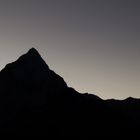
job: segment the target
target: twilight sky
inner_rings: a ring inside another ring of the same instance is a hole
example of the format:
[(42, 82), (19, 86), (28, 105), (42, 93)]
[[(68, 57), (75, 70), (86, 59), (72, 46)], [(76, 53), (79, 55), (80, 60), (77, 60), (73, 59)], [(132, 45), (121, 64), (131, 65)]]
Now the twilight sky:
[(140, 0), (0, 0), (0, 70), (8, 63), (16, 60), (21, 55), (27, 52), (29, 48), (35, 47), (40, 53), (46, 62), (53, 70), (64, 78), (68, 85), (73, 87), (80, 92), (87, 92), (95, 94), (104, 99), (110, 98), (123, 99), (129, 96), (140, 98)]

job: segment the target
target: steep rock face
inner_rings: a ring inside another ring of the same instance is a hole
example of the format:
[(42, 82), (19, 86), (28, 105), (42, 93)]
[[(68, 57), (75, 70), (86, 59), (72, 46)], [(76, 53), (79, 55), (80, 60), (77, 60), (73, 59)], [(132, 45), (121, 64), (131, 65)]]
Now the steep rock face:
[(96, 135), (105, 135), (109, 136), (112, 135), (117, 136), (131, 133), (135, 134), (140, 128), (140, 100), (138, 99), (128, 98), (122, 101), (114, 100), (103, 100), (98, 97), (94, 95), (88, 94), (81, 94), (76, 91), (72, 88), (69, 88), (63, 79), (53, 71), (52, 71), (41, 57), (39, 53), (33, 48), (23, 55), (16, 61), (7, 65), (0, 73), (0, 132), (1, 134), (6, 133), (6, 134), (10, 133), (16, 135), (31, 135), (33, 136), (38, 135), (53, 136), (58, 138), (60, 136), (77, 136), (93, 137)]
[[(67, 86), (63, 79), (51, 70), (49, 68), (37, 51), (33, 48), (32, 47), (27, 53), (22, 56), (16, 61), (10, 64), (6, 65), (6, 66), (0, 73), (0, 104), (1, 114), (0, 118), (2, 130), (3, 129), (4, 131), (3, 127), (6, 127), (5, 131), (9, 130), (10, 132), (14, 127), (15, 131), (19, 131), (17, 127), (20, 127), (19, 124), (24, 122), (24, 125), (27, 123), (27, 126), (29, 122), (33, 121), (32, 114), (33, 116), (33, 112), (45, 112), (46, 110), (46, 104), (47, 96), (53, 96), (53, 93), (57, 95), (55, 96), (61, 96), (56, 94), (56, 91), (59, 94), (60, 90), (64, 90), (68, 87)], [(30, 127), (32, 127), (32, 124), (30, 124)], [(24, 130), (24, 126), (21, 126)], [(11, 123), (15, 123), (13, 124), (11, 126)], [(50, 97), (48, 98), (52, 98), (54, 97)], [(38, 113), (39, 115), (42, 113)], [(19, 116), (17, 115), (20, 114)], [(21, 120), (18, 119), (20, 118)]]

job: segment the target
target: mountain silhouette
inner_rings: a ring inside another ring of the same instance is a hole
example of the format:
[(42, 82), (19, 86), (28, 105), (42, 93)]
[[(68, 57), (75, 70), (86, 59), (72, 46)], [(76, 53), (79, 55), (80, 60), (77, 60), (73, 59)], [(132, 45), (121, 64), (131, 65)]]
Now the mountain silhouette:
[(118, 136), (127, 135), (131, 134), (136, 135), (140, 129), (140, 100), (130, 97), (124, 100), (116, 100), (112, 99), (108, 100), (104, 100), (95, 95), (86, 93), (84, 94), (79, 93), (75, 90), (67, 85), (63, 78), (50, 69), (49, 67), (42, 58), (36, 49), (32, 48), (27, 53), (23, 55), (16, 61), (12, 63), (6, 65), (4, 69), (0, 73), (0, 134), (8, 134), (26, 136), (47, 136), (59, 138), (65, 136), (71, 136), (94, 137), (98, 135), (105, 136)]

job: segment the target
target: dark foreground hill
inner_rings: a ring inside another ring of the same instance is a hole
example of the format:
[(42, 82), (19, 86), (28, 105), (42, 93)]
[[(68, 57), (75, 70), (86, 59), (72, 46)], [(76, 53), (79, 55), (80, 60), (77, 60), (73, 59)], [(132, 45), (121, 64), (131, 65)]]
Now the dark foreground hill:
[(12, 63), (7, 65), (0, 73), (0, 134), (8, 134), (25, 136), (29, 135), (34, 136), (40, 135), (41, 136), (47, 136), (59, 138), (61, 136), (73, 136), (94, 137), (98, 135), (103, 136), (116, 136), (133, 134), (137, 134), (140, 129), (140, 99), (126, 98), (128, 99), (120, 101), (118, 100), (103, 100), (98, 97), (94, 95), (88, 94), (81, 94), (76, 91), (72, 88), (69, 88), (65, 82), (62, 77), (61, 77), (51, 70), (49, 68), (36, 50), (33, 48), (28, 51), (28, 53), (22, 56), (16, 61)]

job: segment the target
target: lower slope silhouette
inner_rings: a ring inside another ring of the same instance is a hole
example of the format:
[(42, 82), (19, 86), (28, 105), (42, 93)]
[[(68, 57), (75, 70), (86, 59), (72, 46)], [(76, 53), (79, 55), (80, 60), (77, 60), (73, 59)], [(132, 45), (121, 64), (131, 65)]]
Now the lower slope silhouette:
[(49, 68), (45, 62), (34, 48), (31, 48), (27, 53), (22, 56), (16, 61), (7, 65), (0, 73), (0, 134), (9, 134), (27, 136), (49, 136), (57, 138), (63, 136), (73, 136), (94, 137), (98, 135), (107, 136), (118, 136), (132, 134), (137, 134), (140, 129), (140, 100), (138, 99), (128, 98), (122, 101), (116, 100), (103, 100), (95, 95), (87, 94), (81, 94), (76, 91), (72, 88), (68, 87), (62, 77), (61, 77), (51, 70)]

